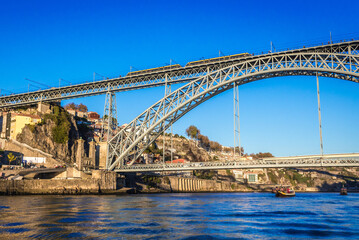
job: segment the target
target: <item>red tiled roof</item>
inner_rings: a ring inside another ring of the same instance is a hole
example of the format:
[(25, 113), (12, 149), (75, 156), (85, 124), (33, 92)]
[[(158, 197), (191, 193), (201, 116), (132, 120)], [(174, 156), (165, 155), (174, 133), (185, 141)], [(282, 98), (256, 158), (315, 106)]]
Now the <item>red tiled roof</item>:
[[(188, 163), (189, 161), (185, 159), (175, 159), (174, 161), (173, 159), (172, 163), (184, 163)], [(171, 163), (171, 162), (172, 161), (166, 161), (166, 163)]]

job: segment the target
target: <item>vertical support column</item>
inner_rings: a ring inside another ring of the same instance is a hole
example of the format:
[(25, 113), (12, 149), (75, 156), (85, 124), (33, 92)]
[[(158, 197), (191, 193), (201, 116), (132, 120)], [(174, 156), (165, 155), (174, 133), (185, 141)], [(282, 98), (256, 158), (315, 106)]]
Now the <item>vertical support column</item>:
[[(352, 58), (350, 57), (349, 59), (350, 63), (348, 64), (350, 64), (349, 68), (350, 66), (350, 72), (352, 72), (352, 60), (351, 62)], [(351, 47), (349, 44), (348, 49), (348, 53), (351, 54)], [(350, 77), (353, 78), (353, 76)]]
[(78, 169), (78, 170), (82, 171), (83, 169), (84, 152), (84, 140), (81, 138), (77, 140), (77, 149), (76, 158), (76, 162)]
[(171, 163), (173, 163), (173, 126), (171, 123)]
[[(316, 73), (317, 87), (317, 93), (318, 109), (318, 114), (319, 124), (320, 140), (321, 155), (323, 156), (323, 147), (322, 132), (322, 128), (321, 115), (320, 98), (319, 82), (318, 73)], [(321, 161), (321, 166), (322, 164), (322, 159)]]
[(107, 116), (106, 122), (107, 128), (107, 134), (106, 138), (107, 146), (106, 169), (111, 165), (111, 160), (113, 159), (109, 159), (110, 153), (110, 147), (111, 143), (110, 141), (111, 139), (114, 135), (117, 128), (118, 121), (117, 120), (117, 107), (115, 93), (109, 91), (106, 93), (106, 97), (104, 111), (104, 115), (102, 125), (102, 134), (101, 132), (102, 141), (104, 141), (105, 129), (105, 117)]
[[(165, 119), (164, 119), (162, 124), (163, 128), (163, 157), (162, 155), (163, 159), (162, 158), (163, 165), (165, 162), (165, 132), (166, 134), (165, 127)], [(164, 97), (166, 97), (167, 93), (167, 73), (165, 76), (165, 92)], [(164, 99), (163, 106), (164, 104), (163, 109), (163, 115), (165, 115), (165, 105), (166, 101)]]
[[(164, 97), (165, 97), (171, 93), (171, 86), (172, 85), (168, 84), (168, 74), (166, 74), (165, 77), (165, 92)], [(166, 132), (165, 129), (163, 131), (163, 163), (165, 163), (165, 136)], [(172, 131), (172, 123), (171, 126), (171, 164), (173, 160), (173, 155), (172, 150), (173, 146)], [(163, 115), (165, 115), (165, 107), (164, 105)], [(165, 127), (165, 122), (163, 122), (163, 127), (164, 129)], [(165, 105), (165, 102), (164, 103)]]
[(233, 91), (233, 108), (234, 126), (234, 142), (233, 159), (235, 159), (236, 149), (237, 145), (239, 149), (239, 158), (241, 158), (241, 153), (240, 134), (240, 124), (239, 105), (239, 91), (238, 86), (235, 82), (234, 84)]
[(1, 112), (0, 121), (0, 138), (6, 138), (7, 120), (7, 114), (9, 113), (5, 112)]
[(91, 162), (91, 165), (94, 167), (96, 167), (96, 145), (94, 141), (92, 140), (89, 144), (89, 158)]

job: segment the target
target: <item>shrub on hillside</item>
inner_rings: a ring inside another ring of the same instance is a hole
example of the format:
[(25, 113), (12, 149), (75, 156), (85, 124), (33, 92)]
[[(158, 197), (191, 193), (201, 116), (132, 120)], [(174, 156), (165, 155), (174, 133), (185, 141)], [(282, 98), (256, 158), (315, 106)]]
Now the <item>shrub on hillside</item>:
[(48, 119), (49, 120), (53, 121), (55, 125), (52, 129), (52, 133), (53, 141), (57, 143), (63, 144), (68, 142), (69, 138), (70, 137), (68, 137), (71, 126), (68, 113), (61, 108), (55, 105), (54, 109), (54, 113), (52, 114), (46, 114), (44, 117), (44, 121), (45, 123)]

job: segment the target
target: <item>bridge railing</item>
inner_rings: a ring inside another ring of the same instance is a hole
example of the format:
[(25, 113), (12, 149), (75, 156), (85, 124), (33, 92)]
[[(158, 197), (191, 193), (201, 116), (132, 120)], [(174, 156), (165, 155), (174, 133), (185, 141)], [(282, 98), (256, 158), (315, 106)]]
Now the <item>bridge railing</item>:
[(217, 169), (234, 169), (263, 168), (302, 167), (318, 167), (341, 166), (359, 166), (359, 154), (348, 154), (346, 155), (313, 156), (294, 157), (285, 159), (286, 158), (272, 159), (245, 160), (237, 161), (215, 162), (200, 162), (182, 163), (152, 164), (142, 164), (126, 165), (119, 169), (114, 170), (119, 172), (164, 171), (181, 171)]

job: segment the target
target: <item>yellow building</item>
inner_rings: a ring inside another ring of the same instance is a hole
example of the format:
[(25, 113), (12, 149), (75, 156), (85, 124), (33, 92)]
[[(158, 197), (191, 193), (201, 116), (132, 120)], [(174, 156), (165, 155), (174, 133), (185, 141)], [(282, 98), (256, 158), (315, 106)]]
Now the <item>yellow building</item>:
[(10, 139), (12, 139), (16, 140), (16, 136), (20, 133), (21, 133), (26, 124), (34, 125), (42, 120), (41, 119), (39, 116), (27, 114), (22, 114), (12, 113), (11, 116), (11, 122)]

